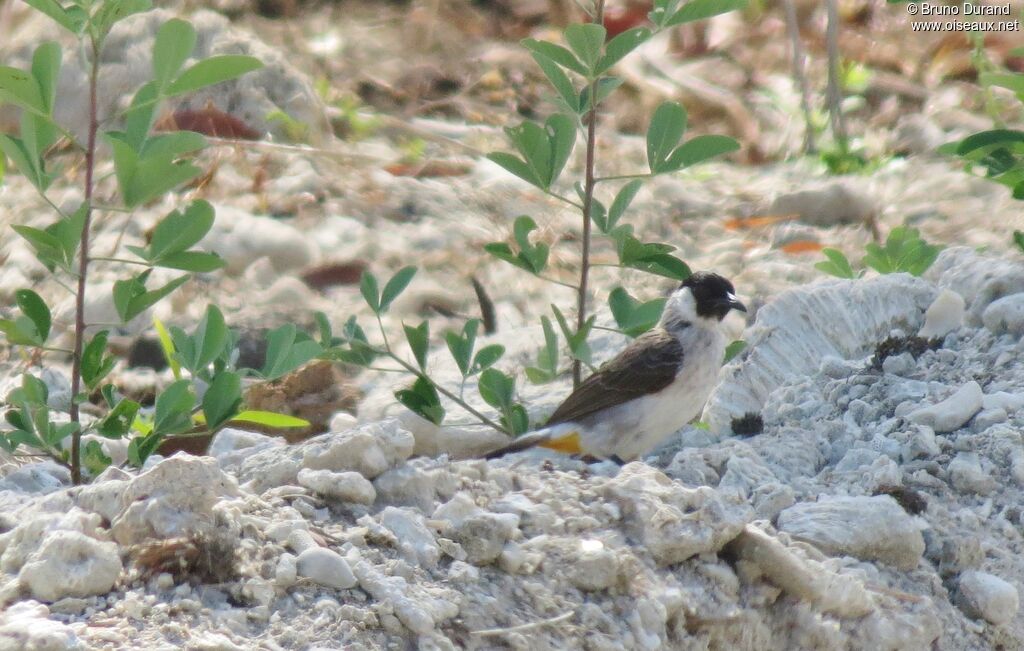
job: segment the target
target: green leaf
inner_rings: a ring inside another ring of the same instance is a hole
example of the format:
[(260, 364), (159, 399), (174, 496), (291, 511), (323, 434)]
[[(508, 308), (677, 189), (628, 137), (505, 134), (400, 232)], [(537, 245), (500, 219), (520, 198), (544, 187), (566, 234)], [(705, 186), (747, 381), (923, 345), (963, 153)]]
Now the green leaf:
[(360, 285), (360, 291), (367, 304), (375, 314), (380, 314), (381, 310), (381, 303), (378, 283), (376, 278), (370, 271), (364, 271), (361, 276)]
[(564, 47), (553, 43), (528, 38), (520, 41), (521, 45), (533, 53), (537, 53), (547, 58), (561, 66), (582, 75), (588, 75), (587, 67), (582, 64), (571, 51)]
[(80, 7), (72, 6), (66, 10), (55, 0), (25, 0), (25, 3), (49, 17), (66, 29), (76, 35), (78, 35), (85, 23), (86, 16)]
[(649, 40), (652, 35), (651, 30), (645, 27), (637, 27), (625, 31), (612, 38), (605, 46), (605, 54), (600, 59), (595, 67), (594, 74), (599, 75), (605, 72), (640, 45)]
[(429, 347), (429, 321), (422, 321), (419, 326), (414, 327), (403, 324), (403, 327), (407, 340), (420, 369), (426, 371)]
[(100, 383), (113, 369), (116, 363), (116, 357), (105, 355), (108, 337), (108, 331), (104, 330), (96, 334), (83, 349), (81, 361), (81, 377), (90, 391), (94, 390)]
[(407, 287), (417, 272), (416, 266), (408, 266), (399, 270), (386, 284), (381, 295), (379, 306), (379, 312), (386, 312), (392, 303)]
[(629, 336), (636, 337), (657, 325), (667, 299), (661, 298), (645, 302), (641, 302), (630, 296), (624, 288), (618, 286), (609, 294), (609, 305), (616, 322), (621, 330)]
[(238, 412), (242, 401), (241, 386), (241, 378), (239, 374), (231, 371), (222, 371), (215, 376), (204, 394), (202, 401), (202, 407), (208, 430), (215, 431), (221, 426), (233, 418)]
[(248, 72), (262, 68), (263, 64), (255, 57), (240, 55), (220, 55), (201, 60), (187, 69), (164, 89), (165, 94), (169, 97), (193, 91), (236, 78)]
[(537, 274), (541, 273), (547, 264), (550, 248), (546, 243), (531, 244), (529, 234), (538, 228), (536, 222), (529, 216), (523, 215), (516, 218), (513, 227), (513, 236), (519, 248), (518, 254), (507, 243), (490, 243), (484, 246), (485, 250), (500, 259), (532, 273)]
[(606, 31), (603, 26), (592, 23), (570, 24), (564, 31), (564, 36), (572, 51), (588, 70), (587, 74), (596, 74), (594, 70), (601, 55), (601, 51), (605, 41)]
[(35, 79), (39, 92), (42, 112), (50, 117), (53, 111), (62, 58), (61, 46), (55, 42), (45, 42), (37, 47), (33, 55), (32, 66), (32, 74)]
[(649, 126), (646, 138), (648, 163), (652, 173), (659, 173), (662, 169), (667, 158), (679, 142), (685, 132), (687, 123), (687, 113), (680, 103), (668, 101), (663, 103), (657, 108)]
[(215, 253), (196, 251), (185, 251), (164, 256), (158, 262), (154, 263), (155, 266), (197, 273), (207, 273), (223, 268), (226, 264), (225, 260)]
[(591, 316), (585, 321), (582, 328), (574, 332), (562, 312), (555, 305), (551, 305), (551, 307), (561, 330), (566, 340), (572, 358), (589, 364), (591, 361), (591, 350), (587, 340), (597, 317)]
[(0, 100), (10, 102), (35, 113), (43, 115), (47, 113), (38, 83), (32, 75), (16, 68), (5, 66), (0, 66)]
[(472, 319), (465, 323), (462, 333), (449, 332), (445, 333), (446, 344), (463, 377), (470, 375), (472, 357), (475, 345), (476, 338), (480, 324), (480, 320)]
[(50, 333), (52, 320), (49, 308), (39, 295), (32, 290), (22, 289), (15, 292), (16, 303), (24, 314), (32, 321), (41, 343), (45, 343)]
[(576, 90), (571, 80), (553, 60), (534, 50), (531, 54), (568, 109), (574, 114), (579, 114), (581, 110)]
[(153, 324), (155, 329), (165, 358), (172, 371), (174, 378), (177, 380), (181, 379), (181, 368), (175, 354), (175, 348), (170, 336), (165, 326), (158, 318), (153, 316)]
[(506, 427), (513, 436), (517, 436), (530, 430), (529, 417), (524, 407), (520, 404), (515, 404), (502, 411), (503, 415), (501, 419), (502, 424)]
[(668, 19), (664, 26), (669, 27), (704, 19), (746, 7), (746, 0), (690, 0)]
[(269, 332), (267, 336), (268, 342), (265, 365), (261, 373), (268, 380), (276, 379), (296, 369), (321, 354), (323, 350), (321, 345), (304, 333), (298, 332), (294, 324), (286, 324)]
[(131, 15), (147, 11), (153, 7), (148, 0), (104, 0), (95, 14), (91, 22), (102, 36), (106, 35), (114, 24)]
[(473, 360), (473, 363), (470, 369), (470, 374), (474, 374), (490, 367), (500, 359), (505, 354), (505, 347), (499, 344), (493, 344), (481, 348), (476, 354)]
[(154, 81), (160, 89), (166, 88), (173, 78), (179, 71), (193, 51), (196, 41), (196, 33), (191, 24), (186, 21), (178, 19), (171, 19), (162, 24), (159, 29), (154, 43), (152, 61)]
[(733, 340), (726, 348), (723, 363), (727, 363), (733, 359), (743, 351), (747, 346), (747, 342), (743, 340)]
[(660, 172), (674, 171), (697, 164), (713, 157), (734, 151), (739, 150), (739, 143), (730, 137), (718, 135), (701, 135), (691, 139), (674, 150), (669, 156)]
[(601, 77), (595, 82), (596, 86), (595, 99), (593, 103), (590, 101), (591, 85), (586, 86), (581, 90), (578, 103), (582, 111), (587, 111), (599, 105), (616, 89), (624, 83), (622, 79), (615, 77)]
[(95, 477), (102, 473), (112, 463), (112, 459), (105, 454), (100, 443), (94, 440), (89, 440), (85, 445), (82, 454), (81, 462), (84, 467), (91, 477)]
[(548, 188), (560, 175), (573, 150), (577, 133), (575, 120), (563, 114), (554, 114), (546, 120), (546, 129), (550, 146), (550, 155), (551, 159), (549, 167), (550, 171), (547, 180)]
[(436, 425), (440, 425), (444, 421), (445, 412), (435, 387), (423, 377), (418, 377), (410, 389), (400, 390), (395, 392), (396, 399), (410, 410)]
[(486, 157), (493, 162), (497, 164), (517, 177), (533, 185), (540, 187), (544, 187), (542, 181), (536, 175), (533, 169), (522, 160), (514, 155), (506, 152), (490, 152)]
[(180, 433), (192, 428), (191, 411), (195, 403), (195, 397), (191, 389), (191, 383), (187, 380), (179, 380), (172, 383), (157, 395), (155, 403), (155, 410), (153, 428), (153, 433), (161, 436)]
[(166, 215), (153, 230), (148, 250), (148, 260), (158, 262), (165, 256), (185, 251), (199, 242), (212, 228), (215, 216), (213, 207), (203, 199), (191, 202), (184, 212), (174, 210)]
[(1003, 145), (1015, 143), (1024, 143), (1024, 131), (1020, 131), (1004, 129), (996, 129), (973, 134), (962, 140), (957, 148), (957, 154), (963, 156), (980, 149), (994, 145)]
[(133, 98), (130, 106), (125, 115), (125, 130), (126, 142), (132, 150), (138, 152), (144, 147), (146, 139), (152, 126), (159, 102), (159, 88), (155, 82), (150, 82), (140, 87)]
[(278, 429), (308, 427), (312, 424), (304, 419), (289, 415), (266, 411), (256, 410), (245, 410), (235, 415), (231, 420), (232, 423), (238, 422), (255, 424)]
[(822, 252), (828, 260), (816, 263), (815, 268), (826, 273), (840, 278), (853, 279), (857, 276), (845, 255), (841, 251), (831, 248), (825, 248)]
[(127, 460), (133, 466), (138, 467), (142, 467), (150, 455), (157, 449), (164, 438), (163, 434), (153, 431), (146, 435), (133, 438), (129, 444), (127, 452)]
[(1013, 241), (1020, 250), (1024, 253), (1024, 231), (1015, 230), (1013, 234)]
[(608, 216), (606, 226), (602, 231), (606, 233), (614, 228), (643, 185), (642, 179), (635, 179), (622, 186), (615, 198), (608, 212)]
[(1024, 74), (1004, 73), (983, 73), (979, 75), (979, 82), (985, 86), (996, 86), (1005, 88), (1014, 92), (1019, 96), (1024, 96)]
[(147, 291), (145, 285), (151, 272), (148, 270), (127, 280), (115, 281), (113, 288), (113, 296), (115, 308), (123, 322), (128, 322), (168, 295), (183, 284), (189, 279), (188, 275), (182, 276), (169, 282), (158, 289)]
[(184, 360), (186, 367), (194, 373), (205, 368), (210, 364), (222, 353), (230, 338), (228, 329), (222, 311), (215, 305), (210, 303), (191, 337), (192, 355)]
[(186, 161), (178, 160), (183, 155), (201, 149), (205, 146), (205, 139), (200, 134), (183, 131), (163, 134), (146, 140), (141, 151), (136, 151), (125, 133), (108, 132), (104, 134), (112, 148), (116, 175), (124, 204), (130, 208), (143, 204), (198, 176), (202, 170)]
[(479, 393), (486, 403), (495, 408), (502, 409), (509, 407), (513, 403), (514, 381), (512, 377), (493, 368), (488, 368), (481, 372), (478, 383)]
[(106, 438), (115, 439), (121, 439), (129, 433), (140, 408), (139, 403), (128, 399), (121, 399), (105, 417), (96, 423), (96, 429), (98, 434)]

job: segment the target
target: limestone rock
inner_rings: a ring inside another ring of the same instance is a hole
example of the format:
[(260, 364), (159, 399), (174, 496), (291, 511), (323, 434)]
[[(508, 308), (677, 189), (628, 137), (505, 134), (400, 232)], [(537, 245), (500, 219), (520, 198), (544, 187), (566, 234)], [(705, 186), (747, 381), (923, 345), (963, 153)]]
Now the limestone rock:
[(120, 575), (122, 567), (116, 544), (100, 541), (75, 531), (63, 530), (49, 535), (38, 549), (21, 568), (19, 579), (36, 599), (54, 601), (66, 597), (85, 597), (104, 594), (110, 591)]
[(982, 408), (983, 400), (983, 392), (979, 384), (975, 380), (965, 384), (947, 398), (935, 404), (917, 409), (908, 414), (909, 421), (932, 427), (935, 432), (942, 433), (952, 432), (963, 426)]
[(829, 554), (843, 554), (866, 560), (878, 560), (906, 570), (916, 567), (925, 549), (925, 544), (918, 524), (889, 496), (868, 497), (838, 497), (824, 498), (816, 502), (802, 502), (782, 511), (778, 517), (778, 528), (796, 539), (810, 543)]
[(345, 558), (332, 550), (321, 547), (314, 547), (305, 550), (299, 554), (296, 560), (296, 568), (298, 576), (309, 578), (319, 584), (328, 587), (338, 589), (348, 589), (354, 587), (357, 582)]
[(970, 617), (984, 619), (992, 624), (999, 625), (1009, 622), (1016, 614), (1019, 607), (1019, 597), (1017, 587), (998, 577), (981, 571), (967, 571), (962, 574), (959, 581), (956, 598), (957, 605)]

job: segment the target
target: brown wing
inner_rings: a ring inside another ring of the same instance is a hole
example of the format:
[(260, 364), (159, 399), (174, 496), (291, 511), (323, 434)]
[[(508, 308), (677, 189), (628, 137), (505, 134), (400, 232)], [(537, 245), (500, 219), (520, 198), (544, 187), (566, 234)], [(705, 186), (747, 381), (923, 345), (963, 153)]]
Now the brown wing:
[(557, 408), (546, 424), (551, 425), (566, 422), (574, 422), (603, 410), (661, 390), (671, 384), (683, 362), (684, 351), (676, 337), (660, 329), (646, 333), (635, 340), (620, 353), (590, 376)]

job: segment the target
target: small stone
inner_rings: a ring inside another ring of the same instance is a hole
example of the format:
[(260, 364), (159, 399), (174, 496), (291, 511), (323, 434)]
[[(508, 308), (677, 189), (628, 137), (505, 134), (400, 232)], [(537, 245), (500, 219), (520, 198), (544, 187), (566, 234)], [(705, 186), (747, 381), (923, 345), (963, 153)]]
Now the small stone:
[(975, 432), (982, 432), (995, 425), (1007, 422), (1009, 416), (1005, 410), (1001, 408), (984, 409), (977, 414), (973, 420), (973, 428)]
[(38, 551), (31, 555), (19, 573), (19, 579), (38, 600), (55, 601), (64, 597), (83, 597), (105, 594), (113, 588), (122, 571), (122, 566), (116, 544), (97, 540), (77, 531), (64, 530), (55, 532), (47, 536)]
[(983, 408), (987, 410), (990, 409), (1002, 409), (1009, 414), (1017, 412), (1024, 409), (1024, 394), (1015, 393), (1011, 393), (1003, 391), (999, 391), (991, 394), (987, 394), (983, 396)]
[(281, 555), (276, 566), (274, 579), (276, 584), (281, 587), (286, 588), (294, 585), (297, 579), (297, 556), (286, 552)]
[(960, 294), (949, 289), (943, 289), (926, 311), (924, 324), (918, 332), (919, 337), (930, 339), (937, 337), (943, 337), (950, 332), (957, 330), (963, 325), (965, 314), (965, 300)]
[(1001, 578), (984, 572), (968, 571), (961, 574), (956, 597), (956, 602), (963, 612), (972, 618), (983, 619), (995, 625), (1005, 624), (1012, 620), (1019, 608), (1019, 597), (1017, 588)]
[(890, 496), (825, 497), (817, 502), (802, 502), (782, 511), (778, 517), (778, 528), (796, 539), (813, 544), (826, 553), (848, 555), (865, 560), (878, 560), (906, 570), (916, 567), (925, 549), (925, 545), (919, 525)]
[(329, 431), (336, 433), (344, 432), (357, 426), (358, 422), (357, 418), (350, 413), (342, 411), (334, 414), (329, 423)]
[(342, 501), (368, 505), (374, 502), (376, 498), (376, 492), (372, 483), (361, 474), (353, 471), (341, 472), (336, 472), (329, 470), (312, 470), (304, 468), (298, 472), (297, 480), (299, 484), (321, 495)]
[(12, 604), (0, 610), (0, 649), (43, 651), (72, 651), (84, 648), (82, 641), (77, 637), (73, 628), (50, 618), (50, 610), (44, 605), (31, 600)]
[(890, 356), (885, 358), (882, 363), (882, 368), (885, 373), (898, 376), (906, 376), (912, 373), (916, 367), (916, 362), (912, 354), (907, 351), (898, 355)]
[(980, 458), (976, 453), (968, 452), (960, 452), (949, 464), (948, 469), (950, 481), (954, 488), (962, 492), (967, 492), (986, 495), (996, 489), (997, 483), (982, 467)]
[(976, 414), (982, 408), (983, 392), (978, 382), (972, 381), (965, 384), (950, 396), (941, 402), (914, 410), (907, 417), (913, 422), (932, 427), (935, 432), (942, 433), (952, 432), (960, 428)]
[(618, 558), (615, 553), (602, 545), (599, 549), (582, 549), (572, 563), (569, 572), (569, 581), (578, 588), (585, 591), (597, 591), (604, 590), (614, 585), (618, 578), (619, 568)]
[(399, 425), (397, 421), (391, 420), (362, 426), (342, 432), (325, 434), (311, 439), (304, 444), (302, 464), (305, 468), (358, 472), (368, 479), (372, 479), (407, 459), (413, 453), (414, 441), (413, 436)]
[(876, 212), (876, 208), (872, 201), (860, 190), (855, 190), (850, 184), (838, 182), (778, 196), (771, 205), (768, 214), (779, 215), (784, 214), (788, 215), (796, 214), (799, 220), (805, 223), (825, 226), (843, 223), (861, 223), (868, 217)]
[(1024, 334), (1024, 293), (1019, 293), (999, 298), (988, 305), (982, 315), (982, 321), (987, 329), (997, 334), (1007, 333), (1018, 336)]
[(297, 556), (297, 575), (308, 578), (323, 586), (338, 589), (349, 589), (356, 585), (357, 581), (347, 561), (335, 551), (321, 547), (307, 549)]
[(941, 451), (936, 440), (935, 432), (930, 427), (923, 425), (914, 425), (906, 441), (901, 448), (901, 456), (904, 463), (919, 459), (927, 459), (939, 455)]
[(392, 532), (398, 540), (398, 545), (408, 559), (413, 562), (430, 567), (436, 566), (441, 556), (441, 551), (434, 536), (426, 526), (423, 516), (412, 509), (388, 506), (379, 515), (380, 522)]

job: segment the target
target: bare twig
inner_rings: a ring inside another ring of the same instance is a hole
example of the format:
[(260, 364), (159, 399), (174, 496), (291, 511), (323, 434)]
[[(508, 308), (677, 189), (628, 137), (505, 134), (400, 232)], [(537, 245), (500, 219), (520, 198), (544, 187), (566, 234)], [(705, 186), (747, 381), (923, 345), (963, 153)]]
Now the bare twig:
[(839, 18), (838, 11), (838, 0), (826, 0), (827, 14), (826, 44), (828, 60), (828, 87), (827, 91), (831, 125), (836, 143), (840, 150), (846, 152), (848, 145), (848, 138), (841, 106), (842, 99), (839, 75), (840, 57), (838, 41)]
[(497, 330), (497, 324), (495, 307), (493, 302), (482, 283), (473, 275), (471, 280), (480, 308), (481, 316), (481, 320), (486, 334), (494, 334)]
[[(594, 192), (596, 184), (595, 165), (596, 143), (596, 127), (598, 114), (596, 101), (598, 82), (596, 78), (591, 82), (588, 94), (592, 106), (586, 115), (587, 125), (586, 156), (584, 192), (582, 211), (582, 233), (580, 279), (577, 291), (577, 332), (583, 329), (587, 318), (587, 297), (590, 260), (591, 228), (591, 216)], [(574, 358), (572, 369), (574, 388), (579, 386), (582, 380), (582, 362)], [(596, 0), (593, 20), (594, 24), (603, 25), (604, 0)]]
[(499, 636), (514, 633), (521, 633), (561, 623), (570, 619), (575, 615), (575, 611), (568, 611), (557, 616), (551, 618), (528, 623), (512, 627), (485, 629), (471, 632), (470, 634), (488, 637), (493, 636)]
[(788, 34), (791, 42), (792, 54), (792, 73), (800, 98), (800, 102), (805, 121), (805, 130), (803, 146), (804, 153), (809, 155), (815, 152), (814, 127), (812, 117), (809, 88), (805, 73), (805, 59), (794, 0), (782, 0), (785, 11)]

